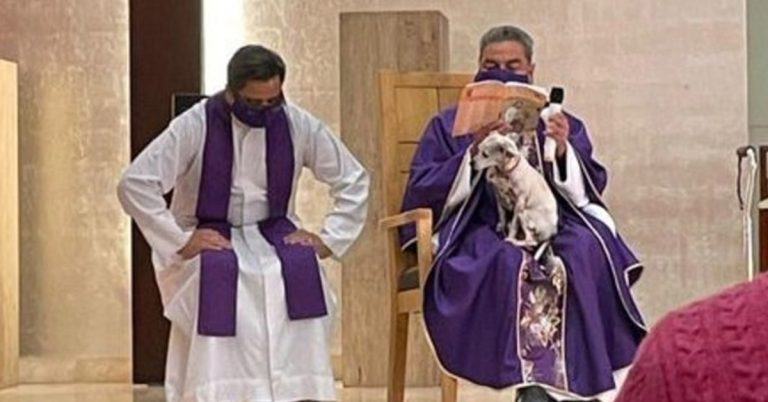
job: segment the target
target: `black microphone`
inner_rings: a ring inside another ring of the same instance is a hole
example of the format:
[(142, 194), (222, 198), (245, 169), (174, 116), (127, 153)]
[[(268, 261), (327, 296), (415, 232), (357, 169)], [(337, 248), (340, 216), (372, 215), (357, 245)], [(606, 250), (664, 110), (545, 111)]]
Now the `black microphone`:
[[(562, 112), (562, 103), (564, 99), (564, 89), (561, 87), (552, 87), (550, 93), (548, 106), (541, 112), (541, 118), (546, 122), (552, 116)], [(545, 161), (554, 163), (556, 155), (556, 142), (550, 137), (546, 137), (544, 144), (544, 154), (543, 156)]]
[(552, 87), (552, 88), (550, 92), (549, 101), (551, 105), (553, 103), (558, 104), (562, 104), (564, 100), (564, 89), (561, 87)]

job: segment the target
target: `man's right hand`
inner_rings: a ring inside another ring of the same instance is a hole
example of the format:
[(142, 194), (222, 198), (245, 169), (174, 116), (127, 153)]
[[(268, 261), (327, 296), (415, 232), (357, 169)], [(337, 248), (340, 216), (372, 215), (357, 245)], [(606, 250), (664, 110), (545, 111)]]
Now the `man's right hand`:
[(502, 119), (499, 119), (495, 121), (485, 125), (476, 131), (473, 135), (474, 140), (471, 149), (472, 155), (475, 155), (477, 153), (479, 144), (491, 133), (495, 131), (498, 131), (502, 133), (508, 133), (513, 129), (507, 122)]
[(217, 250), (232, 249), (231, 242), (228, 240), (217, 231), (210, 229), (196, 229), (187, 243), (178, 253), (185, 261), (195, 257), (205, 250)]

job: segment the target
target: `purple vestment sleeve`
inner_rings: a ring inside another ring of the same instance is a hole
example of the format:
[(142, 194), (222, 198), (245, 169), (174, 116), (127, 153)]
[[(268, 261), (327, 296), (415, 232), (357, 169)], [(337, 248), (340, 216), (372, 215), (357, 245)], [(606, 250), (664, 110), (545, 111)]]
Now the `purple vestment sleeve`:
[(591, 201), (598, 201), (599, 197), (605, 189), (607, 184), (607, 171), (604, 166), (593, 158), (593, 147), (586, 127), (582, 121), (572, 116), (567, 114), (570, 127), (570, 133), (569, 142), (578, 155), (582, 165), (587, 183), (587, 192), (590, 196)]
[[(466, 150), (472, 142), (472, 138), (468, 136), (457, 138), (450, 136), (455, 117), (456, 109), (451, 108), (441, 112), (430, 121), (426, 128), (413, 159), (409, 178), (403, 201), (402, 210), (406, 211), (418, 208), (428, 208), (432, 210), (434, 218), (441, 216), (451, 189), (462, 162)], [(415, 236), (415, 229), (412, 225), (401, 230), (401, 241), (406, 244)]]

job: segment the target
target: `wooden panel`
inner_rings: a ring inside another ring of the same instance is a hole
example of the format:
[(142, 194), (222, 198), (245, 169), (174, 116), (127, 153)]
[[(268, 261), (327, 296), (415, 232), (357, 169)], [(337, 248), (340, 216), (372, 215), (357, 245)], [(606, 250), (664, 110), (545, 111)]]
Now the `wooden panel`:
[(15, 64), (0, 59), (0, 388), (12, 386), (18, 382), (19, 358), (19, 226), (18, 149), (18, 104), (17, 69)]
[[(411, 165), (404, 155), (399, 154), (401, 144), (411, 142), (415, 143), (419, 141), (429, 120), (441, 109), (439, 102), (439, 94), (443, 95), (444, 103), (449, 105), (455, 103), (462, 88), (473, 79), (470, 74), (424, 73), (398, 73), (390, 71), (381, 71), (380, 76), (381, 109), (382, 121), (381, 154), (381, 173), (384, 177), (383, 187), (385, 203), (384, 210), (389, 215), (399, 212), (403, 193), (400, 179), (387, 180), (387, 177), (396, 177), (403, 171), (402, 167)], [(437, 103), (433, 95), (437, 95)]]
[(397, 159), (397, 168), (399, 172), (404, 173), (408, 173), (410, 170), (411, 163), (415, 152), (418, 146), (418, 142), (410, 142), (404, 143), (402, 142), (397, 145), (396, 157)]
[(462, 88), (463, 87), (452, 87), (450, 88), (440, 88), (438, 92), (438, 96), (439, 106), (441, 110), (449, 107), (456, 104), (459, 98)]
[(461, 90), (465, 85), (471, 81), (473, 77), (471, 74), (453, 73), (448, 74), (439, 72), (409, 72), (406, 74), (396, 74), (394, 80), (396, 87), (429, 88), (441, 90), (448, 89), (452, 89)]
[(408, 172), (402, 172), (396, 176), (397, 186), (397, 188), (400, 192), (402, 195), (405, 191), (406, 187), (409, 177), (410, 173)]
[[(386, 382), (387, 355), (388, 320), (381, 307), (389, 305), (386, 266), (381, 256), (385, 238), (378, 229), (378, 220), (386, 214), (381, 167), (380, 117), (377, 72), (383, 69), (398, 71), (442, 71), (448, 67), (448, 21), (441, 13), (433, 11), (408, 12), (342, 13), (340, 17), (341, 127), (342, 140), (371, 172), (372, 182), (367, 224), (359, 240), (342, 261), (342, 309), (343, 381), (346, 386), (384, 386)], [(412, 385), (438, 385), (439, 371), (421, 335), (419, 325), (411, 328), (413, 338), (421, 337), (420, 341), (411, 343), (408, 360), (408, 383)], [(402, 193), (403, 180), (391, 180), (392, 191)], [(392, 110), (391, 116), (396, 118), (396, 110)]]
[(384, 215), (388, 216), (398, 213), (397, 197), (401, 194), (402, 183), (394, 177), (399, 177), (397, 161), (394, 156), (397, 151), (398, 138), (400, 133), (396, 102), (396, 86), (397, 74), (390, 72), (381, 72), (379, 76), (380, 88), (381, 127), (380, 136), (380, 168), (379, 173), (382, 177), (382, 198)]
[(419, 141), (426, 125), (430, 118), (435, 115), (438, 110), (438, 96), (436, 88), (424, 88), (398, 87), (395, 92), (396, 102), (396, 111), (398, 119), (398, 141)]

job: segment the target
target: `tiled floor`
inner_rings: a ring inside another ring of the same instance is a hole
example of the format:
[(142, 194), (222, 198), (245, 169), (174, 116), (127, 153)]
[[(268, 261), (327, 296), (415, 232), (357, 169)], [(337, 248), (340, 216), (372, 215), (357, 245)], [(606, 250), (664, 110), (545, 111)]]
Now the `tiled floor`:
[[(101, 384), (95, 385), (81, 384), (79, 385), (27, 385), (0, 391), (0, 402), (165, 402), (162, 388), (111, 384)], [(507, 402), (514, 402), (514, 394), (510, 392), (496, 392), (492, 390), (461, 384), (459, 392), (459, 401)], [(341, 402), (386, 402), (386, 393), (384, 389), (376, 388), (362, 388), (340, 389), (338, 394)], [(439, 388), (420, 388), (418, 389), (409, 389), (406, 394), (406, 402), (428, 402), (439, 401)]]

